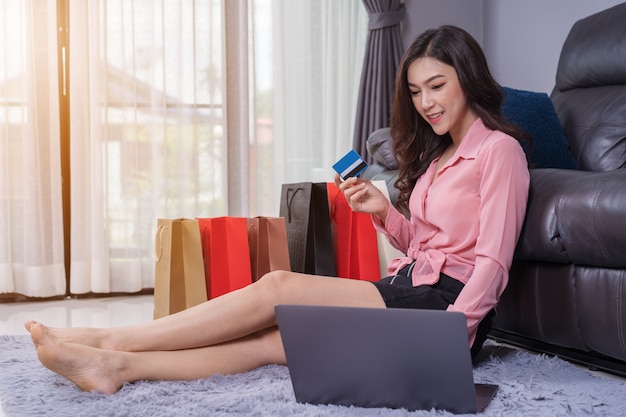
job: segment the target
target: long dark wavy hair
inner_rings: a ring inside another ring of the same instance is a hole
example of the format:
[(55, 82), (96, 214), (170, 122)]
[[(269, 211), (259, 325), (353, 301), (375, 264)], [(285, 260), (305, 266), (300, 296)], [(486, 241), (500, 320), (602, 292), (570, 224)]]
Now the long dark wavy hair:
[(430, 29), (418, 36), (405, 53), (398, 68), (391, 114), (390, 131), (394, 141), (394, 149), (399, 167), (399, 175), (395, 185), (399, 191), (398, 205), (408, 211), (408, 200), (417, 181), (436, 157), (440, 156), (453, 141), (449, 134), (437, 135), (414, 107), (408, 84), (407, 73), (410, 64), (419, 58), (426, 57), (435, 59), (454, 68), (456, 72), (469, 106), (482, 120), (486, 127), (492, 130), (499, 130), (517, 139), (530, 142), (531, 138), (516, 126), (508, 122), (502, 114), (501, 107), (504, 97), (501, 87), (492, 77), (485, 56), (478, 42), (466, 31), (458, 27), (447, 25), (434, 29)]

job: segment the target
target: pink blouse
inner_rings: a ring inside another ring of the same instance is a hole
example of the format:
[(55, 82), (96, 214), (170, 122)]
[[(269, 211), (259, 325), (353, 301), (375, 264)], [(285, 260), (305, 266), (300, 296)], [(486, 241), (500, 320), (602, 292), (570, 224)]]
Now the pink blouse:
[(395, 259), (389, 264), (389, 275), (395, 274), (402, 268), (415, 260), (416, 264), (412, 276), (413, 286), (438, 282), (440, 271), (466, 284), (455, 302), (447, 310), (463, 312), (466, 316), (471, 346), (474, 340), (478, 324), (496, 304), (508, 281), (508, 273), (524, 219), (529, 189), (529, 175), (525, 153), (518, 141), (502, 132), (488, 129), (479, 117), (469, 129), (455, 153), (438, 172), (437, 179), (433, 182), (438, 159), (434, 160), (426, 172), (418, 180), (409, 199), (410, 221), (391, 205), (384, 224), (374, 217), (374, 226), (385, 235), (393, 246), (405, 253), (406, 257)]

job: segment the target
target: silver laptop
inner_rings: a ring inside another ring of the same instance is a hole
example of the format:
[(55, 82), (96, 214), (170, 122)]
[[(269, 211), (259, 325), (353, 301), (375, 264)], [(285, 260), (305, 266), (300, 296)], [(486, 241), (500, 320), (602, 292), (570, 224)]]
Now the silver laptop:
[(277, 305), (275, 309), (296, 400), (302, 403), (371, 407), (405, 408), (410, 411), (421, 409), (438, 409), (456, 413), (481, 413), (494, 396), (499, 386), (488, 384), (474, 384), (471, 358), (465, 317), (462, 313), (431, 310), (305, 306), (301, 305)]

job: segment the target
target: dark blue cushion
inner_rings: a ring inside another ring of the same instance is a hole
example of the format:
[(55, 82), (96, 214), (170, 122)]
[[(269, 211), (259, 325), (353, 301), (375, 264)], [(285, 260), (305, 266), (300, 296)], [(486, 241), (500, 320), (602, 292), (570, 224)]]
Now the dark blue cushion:
[(548, 168), (579, 169), (570, 149), (569, 143), (564, 135), (563, 130), (550, 98), (546, 93), (541, 93), (514, 89), (507, 87), (503, 87), (505, 98), (502, 108), (505, 118), (533, 137), (532, 149), (525, 147), (531, 168)]

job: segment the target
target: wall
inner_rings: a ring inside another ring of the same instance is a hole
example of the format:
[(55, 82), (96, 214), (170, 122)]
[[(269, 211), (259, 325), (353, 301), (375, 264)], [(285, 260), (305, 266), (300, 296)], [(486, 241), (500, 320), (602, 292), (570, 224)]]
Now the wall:
[(425, 30), (447, 24), (455, 25), (465, 29), (480, 42), (482, 41), (483, 25), (483, 0), (405, 0), (407, 15), (402, 27), (404, 45), (408, 47), (415, 37)]
[(455, 24), (469, 31), (482, 45), (494, 76), (500, 84), (521, 89), (550, 93), (554, 85), (554, 81), (560, 50), (571, 27), (576, 21), (589, 15), (623, 2), (615, 0), (458, 0), (406, 0), (406, 4), (409, 22), (403, 26), (403, 35), (406, 45), (423, 30), (446, 23)]

